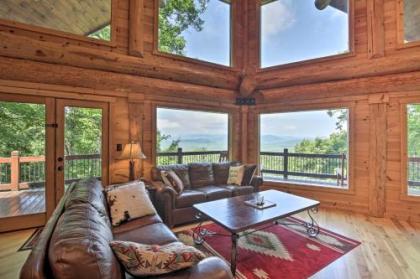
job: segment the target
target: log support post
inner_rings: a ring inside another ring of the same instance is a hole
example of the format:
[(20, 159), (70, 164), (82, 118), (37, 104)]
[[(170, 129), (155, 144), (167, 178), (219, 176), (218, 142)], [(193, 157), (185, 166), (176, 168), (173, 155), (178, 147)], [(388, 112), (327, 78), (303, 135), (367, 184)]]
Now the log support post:
[(19, 190), (19, 186), (20, 168), (20, 156), (19, 151), (12, 151), (11, 154), (11, 180), (10, 189), (13, 191), (17, 191)]

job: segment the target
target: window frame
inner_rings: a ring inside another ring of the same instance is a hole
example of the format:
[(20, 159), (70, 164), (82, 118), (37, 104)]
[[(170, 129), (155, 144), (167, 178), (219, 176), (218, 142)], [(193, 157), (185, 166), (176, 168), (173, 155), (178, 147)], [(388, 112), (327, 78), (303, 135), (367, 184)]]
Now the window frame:
[(235, 23), (236, 12), (237, 6), (241, 0), (231, 0), (230, 9), (230, 39), (229, 37), (230, 49), (229, 53), (230, 59), (230, 65), (226, 65), (220, 64), (213, 62), (170, 53), (164, 52), (159, 50), (159, 13), (160, 5), (159, 0), (154, 0), (154, 20), (153, 49), (152, 53), (157, 56), (174, 59), (185, 62), (192, 63), (199, 65), (203, 65), (215, 68), (224, 69), (237, 69), (234, 52), (235, 38)]
[(117, 47), (117, 28), (116, 24), (117, 20), (117, 14), (118, 0), (111, 0), (111, 20), (110, 24), (111, 28), (111, 37), (110, 41), (101, 40), (71, 33), (64, 31), (57, 30), (50, 28), (43, 27), (15, 21), (0, 18), (0, 26), (4, 26), (10, 28), (15, 28), (39, 34), (56, 37), (62, 39), (68, 39), (76, 41), (81, 42), (89, 43), (95, 45), (100, 45), (113, 47)]
[(397, 49), (402, 49), (420, 46), (420, 38), (419, 40), (405, 43), (404, 41), (405, 37), (404, 18), (404, 0), (398, 0), (397, 6), (396, 8), (396, 12), (397, 30), (396, 28), (397, 36), (396, 35), (397, 40), (396, 45), (397, 45)]
[(258, 130), (258, 144), (257, 157), (258, 165), (260, 165), (261, 139), (261, 114), (268, 114), (311, 111), (334, 109), (348, 109), (348, 166), (347, 164), (348, 179), (346, 188), (334, 187), (326, 186), (314, 183), (304, 183), (281, 181), (265, 180), (264, 183), (268, 186), (280, 187), (288, 191), (293, 190), (315, 191), (355, 195), (354, 174), (355, 169), (354, 165), (355, 147), (355, 140), (354, 118), (355, 102), (329, 103), (330, 104), (321, 103), (314, 103), (312, 104), (303, 104), (293, 105), (289, 107), (282, 105), (275, 108), (263, 109), (257, 112), (258, 122), (257, 120)]
[(153, 109), (152, 130), (153, 134), (152, 141), (152, 162), (153, 166), (157, 166), (157, 147), (156, 149), (158, 127), (157, 126), (158, 122), (157, 115), (158, 108), (165, 109), (180, 110), (201, 112), (216, 113), (222, 113), (228, 115), (228, 140), (227, 144), (228, 160), (232, 160), (233, 156), (233, 136), (234, 122), (233, 115), (232, 111), (227, 108), (212, 108), (204, 106), (196, 105), (171, 104), (163, 102), (158, 102), (153, 104), (152, 111)]
[(408, 123), (407, 106), (411, 104), (420, 104), (420, 97), (413, 97), (409, 98), (404, 98), (400, 100), (400, 118), (401, 130), (400, 137), (401, 145), (401, 150), (400, 154), (401, 158), (401, 166), (400, 164), (401, 172), (400, 170), (401, 175), (400, 180), (401, 188), (400, 199), (410, 201), (420, 201), (420, 195), (416, 196), (417, 195), (409, 195), (408, 190), (409, 186), (408, 185)]
[(291, 68), (303, 65), (312, 64), (329, 61), (336, 60), (344, 59), (350, 57), (356, 56), (355, 50), (354, 29), (355, 29), (354, 2), (356, 0), (349, 0), (348, 28), (349, 38), (349, 47), (348, 52), (340, 54), (336, 54), (299, 61), (265, 67), (262, 67), (261, 63), (262, 49), (262, 33), (261, 31), (262, 25), (261, 8), (263, 0), (258, 0), (260, 1), (257, 7), (257, 16), (258, 28), (257, 32), (259, 42), (258, 47), (258, 72), (263, 72), (275, 70), (280, 69), (284, 69)]

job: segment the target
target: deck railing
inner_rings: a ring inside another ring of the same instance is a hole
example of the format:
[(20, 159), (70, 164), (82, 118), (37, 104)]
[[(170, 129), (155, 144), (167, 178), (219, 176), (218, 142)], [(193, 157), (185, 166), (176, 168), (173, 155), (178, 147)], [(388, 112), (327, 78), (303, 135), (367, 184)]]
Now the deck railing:
[(157, 165), (185, 164), (199, 162), (210, 162), (214, 163), (217, 162), (226, 161), (228, 157), (228, 151), (204, 151), (184, 152), (182, 148), (178, 148), (176, 152), (159, 152), (157, 155)]
[[(31, 187), (42, 186), (45, 181), (45, 156), (34, 156), (24, 157), (20, 156), (18, 151), (13, 151), (10, 157), (0, 157), (0, 190), (16, 190), (27, 189)], [(64, 171), (66, 184), (87, 177), (101, 177), (101, 158), (100, 154), (92, 154), (90, 155), (77, 155), (65, 156), (65, 167)]]

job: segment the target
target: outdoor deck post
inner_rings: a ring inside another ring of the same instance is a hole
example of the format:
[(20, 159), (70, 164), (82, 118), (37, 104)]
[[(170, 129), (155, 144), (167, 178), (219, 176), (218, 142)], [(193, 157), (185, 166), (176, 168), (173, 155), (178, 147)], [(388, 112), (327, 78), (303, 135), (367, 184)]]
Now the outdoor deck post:
[(11, 154), (11, 180), (10, 189), (13, 191), (18, 191), (19, 189), (19, 185), (20, 169), (19, 164), (20, 166), (20, 158), (19, 151), (12, 151)]
[(283, 171), (284, 171), (283, 175), (284, 179), (288, 179), (288, 150), (289, 149), (285, 148), (283, 154), (284, 152), (283, 159)]
[(178, 164), (182, 164), (183, 162), (183, 153), (182, 155), (183, 151), (182, 148), (178, 148), (177, 151), (177, 162)]

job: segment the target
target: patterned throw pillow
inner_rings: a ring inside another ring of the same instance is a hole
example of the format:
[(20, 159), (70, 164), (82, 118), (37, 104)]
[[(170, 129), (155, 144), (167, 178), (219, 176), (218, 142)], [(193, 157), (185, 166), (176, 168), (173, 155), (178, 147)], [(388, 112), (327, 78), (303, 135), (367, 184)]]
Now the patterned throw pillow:
[(202, 252), (191, 246), (188, 246), (180, 242), (171, 243), (163, 246), (155, 245), (149, 245), (126, 241), (111, 241), (110, 245), (120, 262), (125, 268), (126, 271), (133, 276), (149, 276), (169, 273), (181, 269), (191, 267), (206, 257)]
[(143, 182), (139, 181), (135, 181), (119, 186), (111, 186), (106, 192), (107, 200), (110, 210), (112, 225), (117, 226), (133, 219), (156, 214), (155, 209), (150, 199), (147, 191)]
[(165, 184), (171, 186), (179, 195), (184, 189), (184, 185), (180, 178), (178, 176), (173, 170), (168, 170), (170, 171), (161, 171), (161, 175), (163, 180)]
[(227, 184), (236, 185), (240, 186), (242, 182), (244, 174), (245, 168), (246, 167), (242, 165), (240, 166), (231, 166), (229, 169), (229, 175), (228, 179)]

